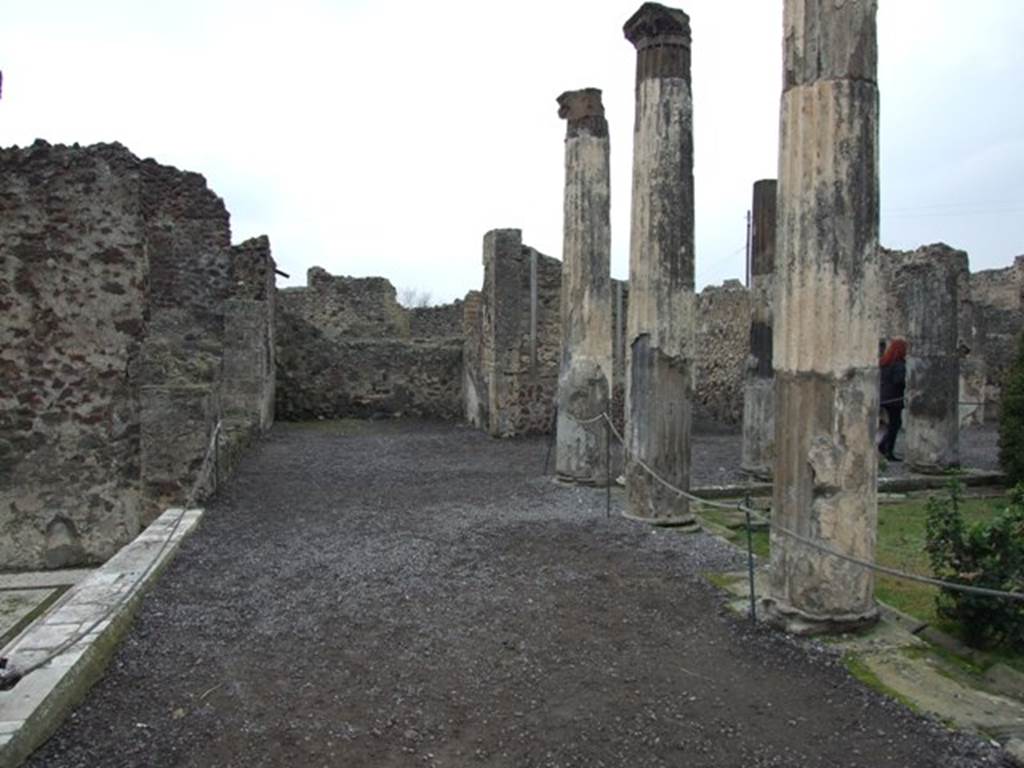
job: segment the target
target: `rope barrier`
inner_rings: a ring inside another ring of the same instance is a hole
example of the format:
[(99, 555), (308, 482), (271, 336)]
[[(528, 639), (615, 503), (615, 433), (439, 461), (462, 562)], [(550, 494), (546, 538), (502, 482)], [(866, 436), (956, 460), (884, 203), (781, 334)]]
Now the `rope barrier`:
[[(699, 497), (674, 485), (663, 478), (642, 460), (633, 455), (620, 432), (616, 429), (610, 415), (606, 412), (601, 415), (610, 431), (623, 446), (624, 455), (638, 465), (654, 479), (668, 489), (693, 502), (715, 508), (742, 511), (748, 518), (748, 533), (750, 517), (770, 525), (772, 530), (838, 559), (897, 578), (970, 594), (1008, 599), (1020, 601), (1024, 600), (1024, 593), (971, 586), (906, 572), (842, 553), (824, 544), (801, 535), (767, 519), (759, 511), (741, 501), (735, 504), (719, 502)], [(592, 423), (595, 418), (586, 423)]]
[(9, 690), (21, 679), (41, 668), (76, 644), (93, 631), (103, 622), (131, 596), (150, 573), (160, 560), (179, 529), (187, 513), (193, 506), (200, 490), (207, 481), (217, 452), (222, 423), (218, 421), (214, 427), (202, 464), (190, 491), (186, 497), (184, 507), (176, 519), (169, 533), (147, 567), (141, 571), (129, 589), (125, 590), (102, 614), (85, 628), (71, 636), (43, 657), (23, 669), (8, 665), (8, 659), (0, 660), (4, 663), (0, 669), (0, 690)]

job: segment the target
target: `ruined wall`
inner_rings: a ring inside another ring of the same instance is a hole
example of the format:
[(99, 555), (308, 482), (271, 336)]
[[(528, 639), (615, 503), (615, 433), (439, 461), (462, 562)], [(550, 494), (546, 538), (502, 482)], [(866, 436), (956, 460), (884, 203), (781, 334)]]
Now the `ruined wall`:
[(481, 300), (482, 368), (481, 378), (487, 381), (488, 393), (487, 404), (488, 430), (492, 435), (504, 437), (548, 432), (552, 429), (561, 347), (560, 311), (561, 263), (523, 244), (520, 230), (505, 229), (488, 232), (484, 239), (484, 281)]
[(232, 274), (229, 299), (225, 302), (225, 318), (222, 405), (225, 417), (232, 422), (240, 422), (241, 427), (265, 431), (272, 425), (274, 414), (275, 356), (273, 340), (276, 298), (275, 281), (275, 264), (271, 254), (269, 241), (265, 236), (248, 240), (231, 248)]
[(749, 344), (750, 292), (737, 280), (727, 280), (720, 286), (708, 286), (697, 297), (697, 329), (694, 418), (694, 427), (696, 431), (716, 425), (740, 425), (743, 413), (743, 379)]
[(0, 311), (5, 319), (0, 325), (0, 567), (61, 567), (107, 557), (139, 530), (143, 512), (139, 467), (139, 406), (132, 392), (132, 376), (138, 365), (144, 320), (145, 262), (145, 228), (141, 208), (139, 167), (134, 157), (119, 145), (100, 146), (93, 151), (37, 143), (28, 149), (0, 149)]
[(277, 348), (276, 415), (287, 420), (395, 415), (455, 419), (463, 415), (462, 390), (463, 367), (462, 304), (407, 310), (398, 305), (395, 288), (385, 278), (355, 278), (331, 275), (316, 266), (308, 271), (307, 288), (287, 288), (278, 292), (276, 331)]
[(206, 453), (209, 437), (221, 413), (220, 390), (224, 352), (225, 304), (229, 296), (232, 268), (229, 215), (221, 198), (212, 192), (200, 174), (184, 172), (148, 160), (141, 162), (143, 215), (145, 219), (148, 267), (147, 316), (137, 379), (145, 394), (141, 399), (141, 464), (144, 493), (150, 501), (151, 517), (183, 497), (193, 484)]
[(978, 378), (983, 376), (984, 418), (989, 420), (998, 418), (998, 403), (1005, 376), (1017, 350), (1017, 339), (1022, 330), (1022, 308), (1021, 293), (1024, 288), (1024, 256), (1017, 256), (1012, 266), (1001, 269), (979, 271), (970, 275), (970, 290), (974, 329), (973, 336), (964, 339), (967, 344), (974, 343), (971, 353), (983, 361), (984, 369)]
[(228, 213), (200, 176), (141, 161), (121, 145), (55, 146), (39, 141), (30, 148), (0, 149), (0, 308), (4, 316), (0, 336), (0, 568), (61, 567), (103, 561), (131, 538), (169, 502), (181, 503), (198, 470), (212, 427), (220, 415), (226, 305), (232, 273)]
[(457, 300), (449, 304), (426, 307), (417, 307), (408, 310), (409, 328), (409, 334), (411, 338), (455, 338), (464, 336), (463, 322), (464, 316), (463, 300)]
[(361, 278), (331, 275), (321, 267), (312, 267), (307, 272), (307, 286), (280, 289), (278, 299), (280, 311), (303, 319), (320, 330), (330, 338), (338, 340), (353, 338), (405, 338), (409, 336), (410, 327), (409, 312), (398, 303), (395, 289), (387, 279), (380, 277)]
[[(1017, 257), (1013, 266), (961, 275), (959, 288), (958, 343), (960, 354), (960, 375), (959, 380), (960, 418), (962, 424), (978, 423), (998, 418), (999, 396), (1006, 371), (1016, 352), (1017, 338), (1022, 329), (1021, 292), (1024, 287), (1024, 257)], [(882, 331), (886, 338), (907, 335), (905, 307), (901, 306), (897, 275), (900, 266), (916, 252), (904, 252), (882, 249), (883, 284)], [(918, 252), (942, 254), (953, 250), (940, 243), (920, 248)]]

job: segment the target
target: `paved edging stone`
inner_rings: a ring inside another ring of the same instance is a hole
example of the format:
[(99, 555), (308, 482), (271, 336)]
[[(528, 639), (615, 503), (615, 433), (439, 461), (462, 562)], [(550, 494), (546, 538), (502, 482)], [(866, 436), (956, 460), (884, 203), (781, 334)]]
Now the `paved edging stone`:
[(16, 668), (29, 666), (93, 623), (114, 606), (112, 611), (81, 640), (20, 681), (10, 691), (0, 691), (0, 768), (16, 768), (54, 732), (102, 674), (114, 650), (130, 626), (132, 616), (145, 591), (169, 562), (181, 542), (196, 526), (204, 510), (171, 508), (165, 512), (106, 563), (70, 589), (48, 612), (19, 635), (0, 653)]

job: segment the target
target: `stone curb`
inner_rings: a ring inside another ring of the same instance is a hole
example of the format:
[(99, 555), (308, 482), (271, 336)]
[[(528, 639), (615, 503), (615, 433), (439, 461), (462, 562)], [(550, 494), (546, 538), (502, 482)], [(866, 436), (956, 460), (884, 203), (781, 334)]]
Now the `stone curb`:
[[(47, 612), (12, 641), (0, 654), (9, 659), (14, 667), (25, 667), (48, 654), (116, 606), (89, 634), (6, 691), (0, 691), (0, 768), (16, 768), (55, 732), (65, 718), (101, 676), (118, 644), (125, 634), (144, 593), (168, 563), (183, 539), (195, 528), (203, 514), (202, 509), (168, 509), (137, 537), (118, 552), (106, 563), (73, 587)], [(139, 584), (133, 584), (152, 563), (152, 567)], [(173, 539), (164, 546), (173, 531)], [(174, 529), (180, 515), (181, 523)]]
[[(905, 477), (879, 478), (878, 492), (901, 492), (945, 488), (953, 475), (914, 475)], [(772, 483), (756, 482), (755, 483), (707, 486), (690, 489), (693, 495), (709, 499), (732, 498), (741, 497), (748, 493), (752, 496), (767, 496), (772, 494)], [(976, 487), (974, 486), (1007, 485), (1006, 473), (983, 470), (969, 470), (957, 477), (963, 486)]]

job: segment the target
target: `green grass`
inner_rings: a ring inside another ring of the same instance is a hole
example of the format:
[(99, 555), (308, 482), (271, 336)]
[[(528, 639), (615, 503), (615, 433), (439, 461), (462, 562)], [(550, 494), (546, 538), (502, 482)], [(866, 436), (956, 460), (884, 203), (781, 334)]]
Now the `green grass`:
[[(910, 573), (932, 575), (925, 545), (926, 498), (914, 498), (906, 501), (879, 506), (876, 552), (876, 559), (878, 563)], [(876, 597), (899, 610), (944, 630), (948, 629), (935, 613), (935, 599), (939, 589), (930, 586), (906, 581), (879, 573), (876, 577)], [(984, 499), (964, 499), (961, 508), (966, 522), (971, 523), (989, 518), (1009, 502), (1004, 496)]]
[(898, 701), (914, 712), (920, 711), (914, 702), (899, 692), (884, 683), (857, 654), (849, 653), (843, 656), (842, 662), (852, 676), (869, 687)]
[[(878, 508), (876, 559), (878, 563), (910, 573), (932, 575), (925, 544), (925, 525), (927, 514), (927, 496), (919, 496), (896, 502), (880, 504)], [(876, 573), (875, 594), (879, 600), (952, 636), (961, 637), (958, 628), (954, 623), (937, 617), (935, 605), (938, 588)], [(699, 515), (710, 523), (725, 530), (730, 541), (745, 552), (747, 546), (746, 532), (743, 527), (735, 528), (739, 520), (734, 514), (723, 510), (700, 508)], [(961, 500), (961, 510), (968, 524), (988, 519), (1008, 505), (1007, 497), (965, 499)], [(987, 653), (993, 663), (1000, 661), (1024, 672), (1024, 655), (1004, 649), (996, 649)], [(755, 531), (752, 536), (753, 550), (765, 563), (769, 556), (769, 534), (764, 531)], [(945, 494), (945, 490), (934, 493)]]

